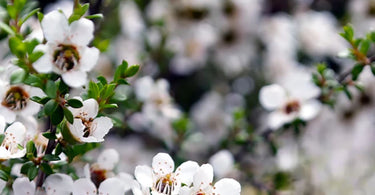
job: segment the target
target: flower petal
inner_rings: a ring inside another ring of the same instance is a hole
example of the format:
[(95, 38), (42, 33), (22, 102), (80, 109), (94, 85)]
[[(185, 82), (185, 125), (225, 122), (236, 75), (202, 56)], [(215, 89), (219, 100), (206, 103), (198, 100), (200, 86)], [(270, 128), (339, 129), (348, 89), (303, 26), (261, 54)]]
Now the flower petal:
[(45, 190), (48, 195), (69, 195), (72, 193), (73, 185), (73, 181), (71, 177), (65, 174), (57, 173), (55, 174), (49, 175), (46, 179), (43, 185), (43, 186)]
[(5, 119), (1, 114), (0, 117), (0, 134), (3, 134), (5, 129), (6, 124)]
[(219, 180), (214, 186), (214, 193), (212, 194), (233, 195), (240, 195), (241, 189), (241, 185), (236, 180), (227, 178), (226, 178)]
[(45, 15), (41, 23), (45, 37), (48, 40), (46, 41), (62, 43), (68, 35), (69, 31), (69, 26), (68, 21), (64, 14), (56, 10), (49, 13)]
[(287, 114), (281, 111), (273, 111), (273, 112), (269, 114), (268, 119), (268, 124), (271, 129), (275, 130), (279, 128), (285, 124), (290, 122), (294, 120), (296, 117), (296, 115), (294, 114)]
[(153, 175), (151, 167), (144, 165), (140, 166), (137, 166), (135, 169), (134, 175), (137, 180), (142, 186), (143, 187), (149, 188), (152, 187), (153, 183)]
[(112, 120), (108, 117), (98, 117), (97, 119), (96, 117), (92, 123), (91, 135), (97, 138), (98, 139), (103, 139), (105, 135), (106, 135), (113, 126)]
[(271, 84), (273, 85), (263, 86), (259, 93), (259, 100), (261, 105), (265, 108), (269, 110), (272, 110), (280, 107), (286, 102), (287, 98), (286, 91), (280, 86), (276, 84)]
[(163, 176), (173, 172), (174, 168), (174, 162), (170, 155), (166, 153), (159, 153), (153, 157), (152, 166), (152, 168), (155, 174), (160, 177), (161, 176)]
[(204, 164), (198, 169), (193, 178), (193, 181), (194, 191), (199, 191), (200, 189), (202, 190), (209, 186), (212, 183), (213, 179), (213, 167), (209, 164)]
[(73, 122), (73, 124), (68, 123), (68, 126), (71, 133), (75, 139), (79, 140), (83, 137), (84, 133), (83, 131), (85, 127), (83, 124), (81, 119), (77, 119), (75, 118)]
[(29, 181), (29, 179), (25, 177), (18, 177), (14, 182), (12, 186), (13, 190), (13, 193), (16, 195), (31, 195), (35, 194), (35, 188), (36, 190), (35, 182), (33, 181)]
[(196, 172), (199, 168), (199, 166), (197, 162), (192, 161), (188, 161), (183, 163), (176, 169), (175, 176), (176, 174), (176, 179), (180, 181), (182, 183), (188, 185), (186, 186), (190, 186), (193, 181), (193, 177)]
[(120, 179), (116, 178), (109, 178), (105, 180), (100, 184), (98, 191), (99, 191), (99, 194), (103, 194), (118, 195), (123, 195), (125, 192), (123, 185), (123, 184)]
[(304, 120), (310, 120), (317, 116), (317, 115), (321, 109), (322, 105), (319, 101), (313, 99), (303, 103), (301, 107), (300, 114), (299, 112), (299, 117)]
[(116, 166), (119, 161), (120, 157), (118, 152), (114, 149), (106, 149), (102, 151), (98, 157), (97, 162), (101, 169), (109, 170), (113, 170), (115, 166)]
[(26, 134), (26, 130), (25, 126), (21, 123), (19, 122), (15, 122), (7, 128), (6, 132), (5, 132), (7, 136), (11, 136), (12, 140), (13, 140), (17, 143), (22, 143), (24, 141)]
[(85, 18), (82, 18), (78, 20), (71, 23), (70, 26), (70, 33), (69, 38), (72, 43), (79, 46), (84, 46), (88, 45), (91, 40), (93, 39), (94, 25), (92, 21)]
[(75, 181), (74, 180), (73, 189), (73, 195), (84, 195), (82, 194), (89, 195), (95, 195), (97, 194), (97, 190), (95, 185), (91, 180), (86, 178), (81, 178), (83, 179), (79, 179)]
[(87, 72), (92, 70), (95, 65), (96, 65), (99, 58), (100, 53), (98, 49), (94, 47), (88, 48), (90, 47), (86, 47), (79, 53), (81, 54), (80, 65), (80, 70), (83, 71)]
[(76, 70), (75, 71), (73, 70), (74, 71), (69, 71), (62, 74), (62, 78), (65, 83), (69, 86), (75, 88), (81, 87), (82, 86), (86, 84), (87, 80), (87, 76), (86, 72), (84, 72)]
[(53, 63), (52, 55), (47, 52), (47, 50), (53, 50), (53, 48), (52, 48), (47, 45), (38, 45), (35, 49), (36, 51), (40, 51), (44, 52), (44, 55), (39, 58), (38, 60), (33, 63), (33, 66), (37, 72), (42, 73), (48, 73), (52, 71), (53, 69), (54, 64)]

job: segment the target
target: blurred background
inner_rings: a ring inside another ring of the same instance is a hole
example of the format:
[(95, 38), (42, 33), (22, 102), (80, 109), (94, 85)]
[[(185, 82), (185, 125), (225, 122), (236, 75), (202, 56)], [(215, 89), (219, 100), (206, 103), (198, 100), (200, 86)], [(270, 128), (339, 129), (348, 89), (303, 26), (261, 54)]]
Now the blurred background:
[[(353, 100), (339, 95), (335, 107), (323, 106), (317, 117), (310, 121), (302, 121), (302, 126), (287, 125), (275, 131), (268, 128), (267, 119), (269, 112), (260, 105), (258, 95), (262, 86), (274, 83), (283, 84), (297, 75), (309, 81), (317, 63), (324, 62), (333, 70), (332, 74), (339, 74), (353, 66), (353, 61), (337, 57), (348, 50), (349, 45), (338, 33), (342, 31), (342, 26), (348, 23), (353, 25), (357, 36), (362, 36), (375, 28), (375, 1), (371, 0), (102, 0), (84, 1), (90, 3), (89, 14), (103, 13), (104, 18), (95, 20), (96, 25), (95, 38), (91, 44), (100, 49), (102, 53), (95, 71), (90, 74), (95, 79), (99, 74), (111, 79), (116, 66), (124, 59), (130, 64), (141, 64), (141, 70), (128, 86), (120, 86), (116, 98), (121, 102), (119, 110), (108, 111), (117, 122), (104, 144), (103, 148), (116, 148), (120, 153), (121, 162), (116, 169), (132, 173), (136, 165), (150, 163), (153, 156), (158, 152), (168, 152), (179, 163), (190, 159), (204, 164), (210, 162), (214, 167), (216, 180), (225, 177), (235, 178), (242, 184), (242, 195), (263, 194), (308, 194), (315, 195), (375, 194), (375, 111), (374, 106), (375, 90), (374, 77), (366, 69), (360, 78), (365, 90), (361, 92), (353, 89)], [(44, 14), (56, 8), (70, 15), (74, 2), (66, 0), (56, 1), (38, 0)], [(38, 38), (38, 27), (30, 23), (30, 27)], [(96, 158), (93, 151), (87, 158)]]

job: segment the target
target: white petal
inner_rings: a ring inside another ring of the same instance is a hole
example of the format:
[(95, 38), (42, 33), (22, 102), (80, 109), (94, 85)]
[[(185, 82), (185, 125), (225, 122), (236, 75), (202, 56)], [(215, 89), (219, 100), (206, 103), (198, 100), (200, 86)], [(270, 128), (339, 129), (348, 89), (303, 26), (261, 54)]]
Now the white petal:
[(5, 119), (6, 123), (12, 123), (16, 120), (16, 116), (17, 116), (15, 112), (12, 111), (6, 107), (3, 107), (1, 104), (0, 107), (0, 112)]
[(95, 185), (90, 179), (84, 178), (83, 179), (79, 179), (75, 181), (74, 180), (73, 189), (73, 195), (96, 195), (97, 190)]
[(100, 53), (98, 49), (94, 47), (88, 48), (90, 47), (85, 47), (80, 53), (81, 56), (80, 61), (80, 70), (86, 72), (91, 71), (95, 65), (96, 65), (99, 58), (99, 55)]
[(84, 18), (82, 18), (78, 20), (71, 23), (70, 26), (70, 34), (69, 38), (72, 43), (79, 46), (84, 46), (88, 45), (91, 40), (92, 40), (93, 36), (94, 29), (94, 25), (92, 21)]
[(81, 116), (83, 117), (87, 120), (89, 120), (91, 118), (95, 118), (97, 116), (99, 108), (98, 102), (94, 99), (91, 98), (84, 101), (83, 102), (83, 106), (81, 107), (81, 111), (85, 113), (85, 116)]
[(193, 194), (192, 189), (186, 186), (182, 186), (184, 187), (181, 187), (179, 194), (180, 195), (192, 195)]
[(175, 175), (176, 173), (176, 179), (180, 181), (182, 183), (187, 185), (188, 187), (193, 181), (193, 177), (199, 167), (198, 163), (193, 161), (189, 161), (182, 163), (176, 170)]
[(71, 133), (77, 140), (81, 140), (81, 138), (82, 138), (84, 134), (83, 129), (84, 131), (85, 127), (83, 124), (81, 119), (74, 119), (73, 124), (68, 123), (68, 126)]
[(209, 163), (213, 166), (216, 178), (221, 178), (233, 170), (234, 166), (234, 158), (231, 152), (227, 150), (221, 150), (215, 154), (209, 159)]
[(204, 189), (210, 185), (212, 183), (213, 179), (213, 167), (209, 164), (203, 164), (197, 171), (194, 176), (193, 180), (193, 184), (195, 191), (198, 191), (200, 189)]
[(5, 119), (1, 114), (0, 117), (0, 134), (3, 134), (5, 129), (6, 124)]
[(39, 45), (34, 49), (36, 50), (44, 52), (44, 55), (39, 58), (38, 60), (33, 63), (33, 66), (36, 71), (40, 73), (48, 73), (52, 71), (53, 69), (54, 64), (53, 63), (53, 59), (51, 54), (47, 53), (47, 49), (53, 50), (55, 48), (48, 47), (48, 45)]
[(94, 120), (92, 123), (92, 127), (91, 131), (92, 131), (90, 134), (98, 139), (103, 139), (104, 137), (109, 131), (113, 126), (112, 120), (110, 118), (106, 117), (99, 117), (95, 119)]
[(145, 100), (149, 99), (154, 86), (154, 82), (152, 78), (149, 76), (144, 76), (146, 77), (139, 78), (139, 79), (135, 81), (134, 86), (135, 91), (137, 98), (141, 100), (141, 101), (145, 101)]
[(226, 178), (219, 180), (214, 186), (214, 194), (229, 195), (240, 195), (241, 190), (241, 186), (236, 180), (227, 178)]
[(106, 149), (102, 151), (98, 157), (98, 158), (97, 162), (100, 167), (101, 168), (107, 170), (113, 170), (115, 166), (116, 166), (119, 161), (119, 159), (120, 157), (118, 152), (114, 149)]
[(33, 181), (29, 181), (29, 179), (25, 177), (21, 177), (23, 178), (17, 178), (14, 182), (12, 187), (13, 189), (13, 193), (16, 195), (31, 195), (35, 194), (35, 187), (36, 189), (35, 182)]
[(0, 180), (0, 191), (1, 193), (4, 189), (7, 183), (7, 182), (1, 179)]
[(153, 175), (151, 167), (143, 165), (141, 166), (137, 166), (135, 169), (135, 174), (134, 172), (135, 177), (137, 180), (142, 186), (147, 188), (152, 187), (153, 183)]
[(105, 180), (100, 184), (98, 191), (99, 191), (99, 194), (119, 195), (124, 195), (125, 192), (123, 187), (123, 183), (117, 178), (109, 178)]
[(306, 120), (310, 120), (317, 116), (317, 115), (321, 109), (322, 105), (319, 101), (315, 100), (309, 100), (311, 101), (304, 102), (301, 107), (301, 109), (299, 115), (301, 119)]
[(152, 168), (155, 174), (160, 177), (173, 172), (174, 168), (174, 162), (170, 155), (166, 153), (159, 153), (153, 157), (152, 166)]
[(73, 88), (77, 88), (82, 86), (86, 84), (87, 80), (87, 76), (86, 72), (85, 72), (74, 70), (70, 71), (69, 71), (62, 74), (62, 78), (65, 83), (69, 86)]
[(140, 187), (139, 183), (136, 180), (135, 181), (133, 176), (127, 173), (122, 172), (118, 173), (116, 177), (120, 179), (123, 183), (123, 187), (125, 192), (131, 189), (136, 188), (140, 188)]
[(271, 129), (275, 130), (281, 127), (285, 124), (291, 122), (296, 118), (295, 114), (287, 114), (281, 111), (274, 111), (270, 113), (268, 117), (268, 124)]
[(286, 91), (280, 86), (276, 84), (271, 84), (273, 85), (270, 85), (262, 87), (259, 93), (259, 100), (261, 105), (265, 108), (269, 110), (272, 110), (280, 107), (286, 102), (287, 98)]
[(72, 193), (73, 189), (73, 181), (71, 177), (65, 174), (55, 173), (57, 174), (53, 174), (47, 177), (43, 185), (48, 195), (69, 195)]
[(53, 11), (45, 15), (41, 23), (45, 37), (48, 41), (62, 43), (68, 35), (69, 31), (69, 25), (67, 19), (64, 14), (59, 12), (60, 11)]
[(6, 133), (7, 135), (12, 136), (16, 143), (22, 143), (24, 141), (26, 134), (26, 130), (25, 126), (21, 123), (20, 122), (16, 122), (7, 128)]

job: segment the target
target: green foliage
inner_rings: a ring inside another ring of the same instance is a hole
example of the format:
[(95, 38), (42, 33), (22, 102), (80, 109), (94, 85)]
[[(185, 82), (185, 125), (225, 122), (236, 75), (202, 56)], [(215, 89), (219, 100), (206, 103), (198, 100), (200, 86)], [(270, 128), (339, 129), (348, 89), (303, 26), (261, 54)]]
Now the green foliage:
[(67, 104), (72, 107), (75, 108), (80, 108), (84, 105), (83, 104), (80, 100), (76, 99), (69, 99), (68, 101), (67, 99)]

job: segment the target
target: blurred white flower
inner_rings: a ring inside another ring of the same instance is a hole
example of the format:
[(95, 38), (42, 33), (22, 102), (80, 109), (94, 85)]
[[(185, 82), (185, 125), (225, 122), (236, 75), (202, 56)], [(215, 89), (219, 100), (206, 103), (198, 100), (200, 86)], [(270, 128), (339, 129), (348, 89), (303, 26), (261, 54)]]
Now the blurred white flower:
[(173, 172), (175, 167), (173, 159), (169, 155), (165, 153), (159, 153), (154, 156), (152, 163), (152, 168), (146, 165), (137, 166), (135, 170), (135, 177), (140, 184), (144, 192), (149, 192), (151, 189), (151, 194), (156, 195), (178, 195), (182, 184), (190, 186), (193, 180), (193, 176), (196, 171), (199, 167), (197, 163), (192, 161), (188, 161), (183, 163)]
[(4, 133), (4, 128), (0, 130), (0, 134), (4, 134), (5, 136), (3, 141), (0, 146), (0, 160), (6, 160), (12, 158), (19, 158), (24, 156), (26, 152), (26, 148), (20, 148), (20, 146), (23, 146), (26, 134), (26, 130), (25, 126), (21, 123), (19, 122), (15, 122), (7, 128)]
[(234, 158), (231, 152), (227, 150), (221, 150), (210, 157), (209, 162), (209, 164), (211, 164), (216, 177), (221, 178), (229, 174), (234, 168)]
[(225, 178), (220, 180), (213, 185), (213, 178), (214, 178), (212, 165), (208, 164), (203, 164), (205, 165), (200, 166), (194, 175), (193, 184), (192, 188), (187, 187), (190, 185), (184, 186), (181, 190), (181, 195), (196, 195), (200, 194), (211, 195), (219, 194), (226, 195), (240, 195), (241, 191), (241, 186), (236, 180), (228, 178)]
[(58, 11), (52, 11), (44, 16), (41, 24), (47, 43), (43, 45), (38, 45), (35, 50), (44, 52), (44, 55), (37, 60), (32, 66), (40, 73), (45, 73), (54, 72), (58, 74), (61, 74), (63, 81), (71, 87), (75, 88), (83, 86), (87, 81), (87, 72), (91, 70), (96, 64), (99, 57), (99, 49), (92, 47), (86, 47), (93, 38), (94, 25), (92, 21), (82, 18), (69, 24), (66, 16)]
[(72, 193), (73, 189), (73, 182), (72, 178), (68, 175), (59, 173), (56, 173), (48, 176), (43, 184), (43, 187), (47, 195), (69, 195)]
[(259, 95), (259, 100), (262, 106), (266, 109), (272, 111), (269, 115), (268, 120), (268, 126), (272, 129), (276, 130), (285, 124), (289, 123), (296, 119), (309, 120), (313, 119), (319, 112), (321, 107), (321, 103), (317, 100), (312, 98), (316, 96), (310, 96), (306, 95), (310, 92), (304, 90), (297, 93), (293, 93), (292, 91), (286, 89), (281, 86), (276, 84), (265, 86), (261, 88)]
[(93, 195), (102, 194), (119, 195), (123, 195), (125, 192), (124, 184), (120, 179), (116, 178), (108, 178), (101, 182), (99, 188), (97, 189), (94, 183), (88, 178), (82, 178), (75, 181), (74, 180), (73, 187), (73, 195)]
[(35, 194), (36, 186), (34, 181), (33, 180), (31, 181), (26, 177), (18, 177), (13, 183), (12, 187), (14, 195), (33, 195)]
[[(100, 142), (104, 141), (104, 137), (109, 131), (113, 126), (112, 120), (109, 118), (104, 116), (100, 117), (96, 117), (98, 113), (98, 102), (94, 99), (89, 99), (84, 101), (83, 102), (83, 106), (80, 108), (69, 108), (72, 113), (74, 117), (74, 121), (73, 124), (68, 123), (68, 126), (71, 133), (76, 140), (82, 142)], [(78, 96), (76, 99), (80, 99)]]

